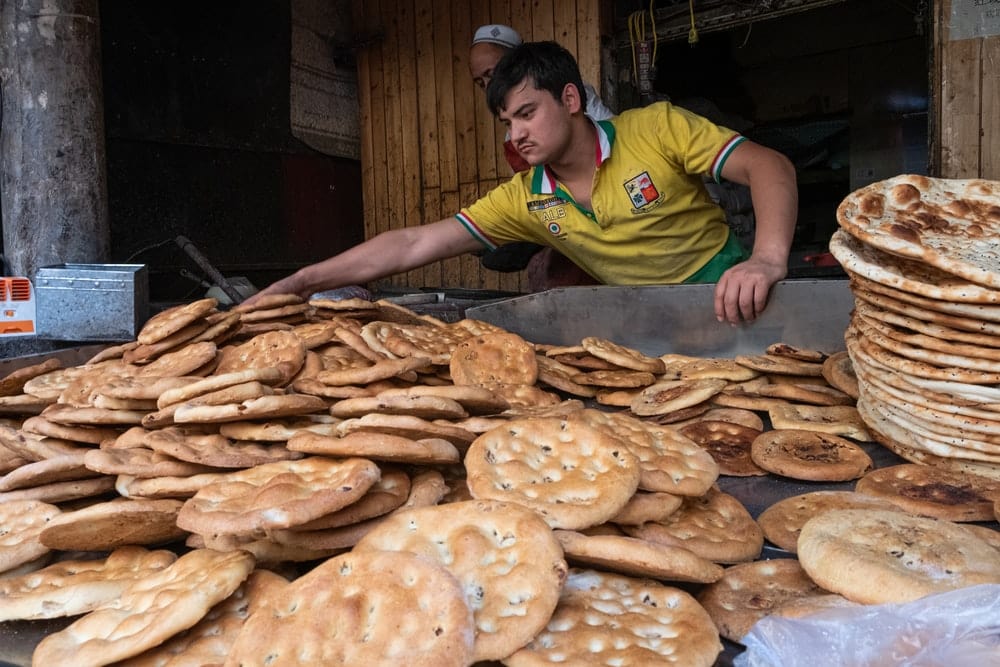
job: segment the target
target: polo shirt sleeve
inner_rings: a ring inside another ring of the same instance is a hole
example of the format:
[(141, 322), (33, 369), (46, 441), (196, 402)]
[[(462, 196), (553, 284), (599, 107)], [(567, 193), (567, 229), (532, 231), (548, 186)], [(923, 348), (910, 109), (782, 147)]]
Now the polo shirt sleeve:
[(703, 117), (668, 103), (664, 103), (664, 110), (660, 116), (661, 130), (658, 135), (664, 143), (663, 147), (669, 159), (675, 162), (686, 174), (708, 174), (718, 183), (721, 179), (722, 168), (734, 149), (746, 139), (730, 129), (716, 125)]
[(468, 231), (488, 249), (492, 249), (504, 243), (519, 241), (529, 241), (544, 242), (544, 239), (533, 234), (531, 230), (533, 220), (527, 212), (527, 201), (529, 197), (528, 178), (532, 170), (517, 174), (509, 181), (500, 185), (469, 206), (464, 208), (455, 216)]

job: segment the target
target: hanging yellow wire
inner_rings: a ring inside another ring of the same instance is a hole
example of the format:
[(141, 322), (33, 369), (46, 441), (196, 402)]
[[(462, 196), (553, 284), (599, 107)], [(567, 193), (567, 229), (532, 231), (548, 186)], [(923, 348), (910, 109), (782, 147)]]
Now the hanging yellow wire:
[[(630, 44), (633, 66), (633, 73), (635, 82), (638, 86), (639, 78), (636, 50), (638, 43), (646, 41), (646, 16), (647, 12), (639, 10), (631, 13), (628, 17), (627, 21), (630, 39)], [(658, 44), (656, 29), (654, 8), (655, 0), (650, 0), (648, 14), (653, 43), (651, 57), (651, 64), (655, 64)]]

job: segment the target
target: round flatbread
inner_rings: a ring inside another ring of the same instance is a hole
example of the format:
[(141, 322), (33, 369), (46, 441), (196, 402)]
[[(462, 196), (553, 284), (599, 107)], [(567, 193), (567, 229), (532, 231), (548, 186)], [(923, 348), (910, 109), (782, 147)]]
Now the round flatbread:
[(873, 468), (873, 461), (860, 446), (848, 440), (831, 434), (791, 429), (774, 429), (758, 435), (751, 445), (751, 457), (756, 464), (765, 470), (782, 476), (811, 481), (846, 481), (860, 477)]
[(268, 613), (251, 614), (237, 637), (224, 664), (233, 667), (252, 664), (311, 665), (412, 665), (416, 667), (461, 667), (473, 663), (473, 618), (458, 580), (442, 566), (422, 556), (403, 552), (348, 553), (328, 560), (285, 587), (267, 605)]
[(380, 551), (406, 551), (421, 555), (442, 565), (460, 582), (473, 616), (476, 629), (474, 661), (503, 659), (525, 644), (542, 629), (554, 610), (567, 572), (561, 549), (548, 526), (538, 514), (515, 504), (475, 500), (412, 510), (393, 516), (381, 523), (358, 542), (353, 551), (361, 558)]
[(889, 502), (872, 496), (850, 491), (827, 491), (809, 492), (780, 500), (767, 508), (758, 516), (757, 521), (768, 541), (781, 548), (792, 553), (796, 553), (798, 537), (805, 522), (817, 515), (832, 509), (876, 509), (893, 511), (899, 508)]
[(605, 522), (621, 510), (638, 487), (640, 475), (639, 460), (622, 440), (602, 429), (586, 423), (554, 418), (528, 418), (516, 420), (480, 435), (471, 445), (465, 457), (469, 488), (474, 498), (516, 502), (536, 510), (554, 528), (579, 529)]
[(663, 521), (647, 523), (637, 527), (622, 526), (627, 535), (662, 544), (684, 547), (702, 557), (717, 563), (729, 564), (754, 560), (759, 556), (763, 546), (763, 533), (740, 501), (731, 495), (713, 489), (699, 498), (686, 498), (682, 506)]
[(838, 207), (837, 218), (840, 226), (857, 239), (876, 248), (896, 255), (911, 258), (987, 287), (1000, 289), (1000, 274), (995, 270), (1000, 264), (1000, 214), (997, 209), (997, 186), (995, 182), (976, 179), (941, 179), (915, 175), (903, 175), (872, 184), (851, 193)]
[(158, 313), (152, 317), (144, 324), (137, 337), (138, 344), (149, 345), (156, 343), (173, 334), (211, 313), (219, 303), (215, 298), (205, 298), (190, 303), (178, 305)]
[(947, 521), (879, 510), (848, 509), (828, 511), (810, 520), (804, 525), (798, 541), (798, 559), (812, 580), (825, 589), (864, 604), (900, 603), (914, 600), (930, 594), (980, 584), (1000, 584), (1000, 559), (995, 548), (962, 527)]
[(735, 642), (740, 642), (753, 625), (780, 605), (788, 601), (822, 594), (826, 592), (811, 580), (797, 560), (790, 558), (776, 559), (743, 563), (727, 568), (719, 580), (705, 587), (699, 594), (697, 599), (715, 623), (723, 637)]
[(863, 243), (841, 229), (833, 233), (829, 245), (830, 252), (847, 271), (860, 275), (870, 280), (895, 289), (935, 299), (975, 303), (1000, 303), (1000, 290), (993, 289), (964, 280), (953, 274), (936, 268), (922, 261), (907, 259), (896, 254), (885, 252), (867, 243)]
[(131, 545), (156, 545), (163, 544), (182, 538), (187, 533), (176, 526), (176, 518), (182, 504), (179, 500), (142, 500), (117, 499), (104, 503), (99, 503), (71, 512), (66, 512), (52, 519), (40, 535), (41, 542), (49, 548), (67, 551), (107, 551)]
[(313, 457), (295, 461), (287, 461), (262, 465), (246, 470), (229, 473), (224, 481), (207, 485), (186, 501), (178, 517), (177, 524), (186, 530), (206, 534), (258, 535), (267, 529), (286, 528), (303, 524), (340, 509), (360, 499), (379, 477), (379, 469), (373, 462), (358, 458), (336, 460), (319, 457)]
[(993, 519), (993, 505), (995, 498), (1000, 497), (1000, 482), (968, 473), (963, 473), (917, 464), (901, 464), (871, 471), (857, 483), (855, 491), (886, 500), (909, 512), (954, 521), (988, 521)]
[(716, 581), (723, 576), (723, 567), (700, 557), (685, 548), (659, 544), (631, 537), (614, 535), (589, 535), (572, 531), (555, 530), (554, 533), (568, 560), (580, 566), (593, 566), (602, 570), (635, 577), (649, 577), (666, 581), (704, 583)]
[(532, 385), (538, 380), (538, 368), (533, 346), (514, 333), (488, 333), (462, 341), (457, 345), (451, 355), (449, 369), (453, 382), (457, 385), (481, 385), (485, 383), (492, 383)]
[(841, 350), (831, 355), (823, 362), (822, 373), (823, 378), (831, 385), (857, 401), (859, 394), (856, 376), (850, 356), (846, 350)]
[(642, 416), (661, 415), (697, 405), (712, 398), (726, 387), (728, 381), (718, 378), (706, 378), (687, 380), (675, 380), (659, 382), (646, 387), (632, 400), (630, 407), (633, 413)]
[(570, 573), (555, 611), (547, 626), (525, 647), (504, 660), (509, 667), (538, 667), (557, 663), (571, 665), (649, 665), (669, 663), (691, 667), (708, 667), (714, 664), (722, 649), (717, 630), (704, 609), (688, 594), (678, 589), (646, 580), (588, 570), (573, 569)]
[(755, 439), (761, 434), (760, 430), (751, 428), (730, 422), (713, 420), (701, 420), (680, 428), (680, 433), (706, 450), (718, 464), (720, 475), (745, 477), (766, 475), (768, 471), (761, 467), (752, 459), (751, 448)]
[(229, 597), (254, 569), (253, 555), (243, 551), (220, 552), (207, 549), (199, 549), (187, 553), (165, 568), (132, 583), (114, 605), (97, 610), (79, 619), (65, 629), (48, 636), (36, 647), (32, 660), (35, 665), (108, 664), (137, 655), (194, 625), (216, 604)]

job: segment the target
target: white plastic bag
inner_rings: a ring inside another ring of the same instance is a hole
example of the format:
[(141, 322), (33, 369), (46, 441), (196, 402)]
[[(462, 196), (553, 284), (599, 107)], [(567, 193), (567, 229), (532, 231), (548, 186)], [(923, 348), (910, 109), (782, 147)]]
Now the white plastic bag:
[(742, 640), (747, 650), (735, 658), (734, 667), (993, 667), (1000, 666), (1000, 585), (989, 584), (970, 587), (928, 596), (909, 603), (832, 609), (797, 619), (768, 616), (758, 622)]

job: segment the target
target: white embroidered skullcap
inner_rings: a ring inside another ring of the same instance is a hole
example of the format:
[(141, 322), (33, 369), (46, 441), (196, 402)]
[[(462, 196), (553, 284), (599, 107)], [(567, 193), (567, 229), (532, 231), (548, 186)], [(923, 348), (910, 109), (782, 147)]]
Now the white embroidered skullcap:
[(512, 28), (508, 26), (500, 24), (490, 24), (482, 26), (476, 30), (472, 43), (473, 45), (481, 43), (492, 43), (508, 49), (514, 48), (522, 43), (520, 35)]

